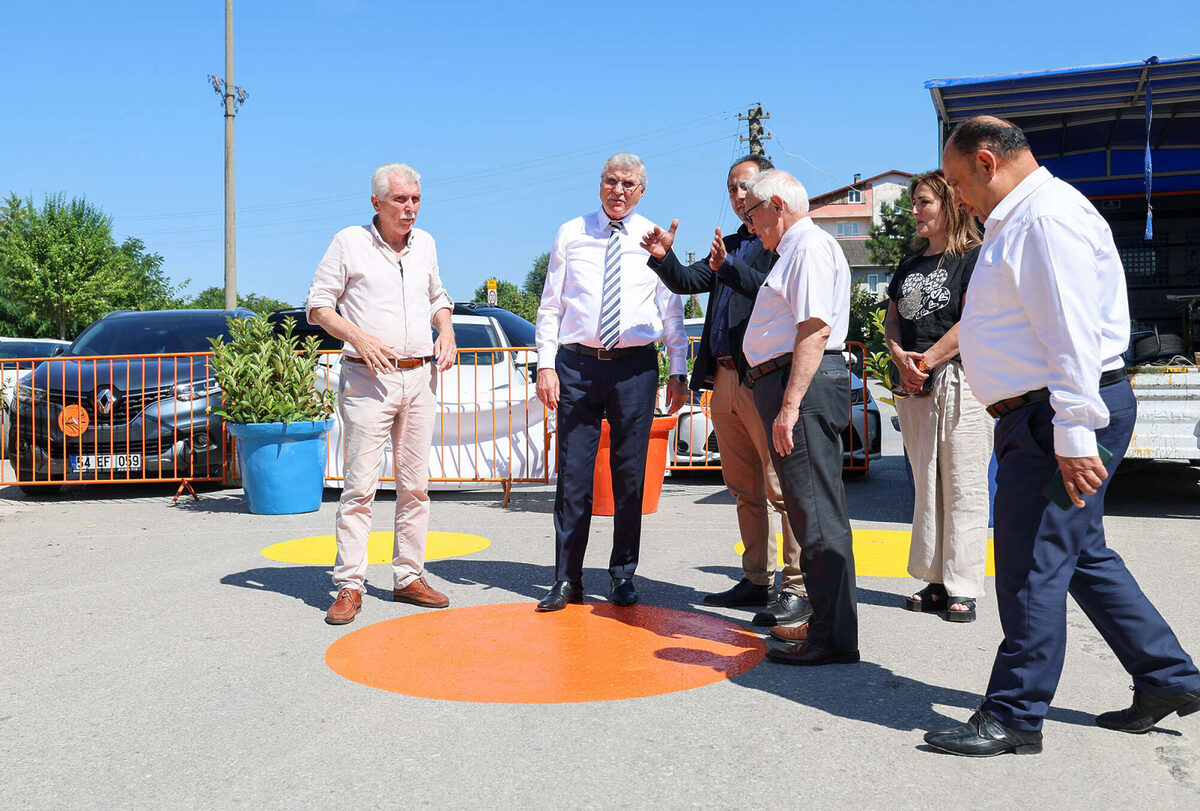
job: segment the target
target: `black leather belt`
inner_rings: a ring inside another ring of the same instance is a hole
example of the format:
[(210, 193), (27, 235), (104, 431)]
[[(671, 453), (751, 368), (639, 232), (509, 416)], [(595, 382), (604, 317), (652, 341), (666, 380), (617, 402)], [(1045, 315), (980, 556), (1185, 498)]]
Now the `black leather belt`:
[(653, 348), (653, 343), (634, 347), (625, 347), (609, 349), (597, 348), (575, 343), (569, 343), (560, 345), (567, 350), (602, 360), (613, 360), (641, 353)]
[[(996, 419), (1029, 405), (1050, 399), (1050, 392), (1048, 388), (1041, 388), (1015, 397), (1004, 399), (987, 407), (987, 413)], [(1102, 373), (1099, 382), (1099, 387), (1109, 386), (1127, 379), (1127, 370), (1123, 367)]]
[(728, 356), (716, 357), (714, 359), (718, 365), (728, 370), (736, 371), (736, 365), (732, 356), (726, 355)]

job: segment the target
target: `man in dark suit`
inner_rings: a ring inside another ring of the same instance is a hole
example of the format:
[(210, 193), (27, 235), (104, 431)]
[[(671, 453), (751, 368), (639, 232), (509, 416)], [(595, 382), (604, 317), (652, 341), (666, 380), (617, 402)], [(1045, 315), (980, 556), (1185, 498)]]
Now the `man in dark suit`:
[[(745, 576), (731, 589), (704, 597), (704, 604), (719, 606), (763, 606), (752, 622), (757, 625), (772, 626), (801, 621), (811, 613), (799, 564), (800, 552), (786, 514), (778, 479), (770, 459), (768, 440), (750, 388), (741, 383), (747, 369), (741, 345), (755, 300), (719, 279), (716, 273), (725, 265), (756, 290), (770, 270), (776, 258), (745, 225), (745, 191), (739, 184), (774, 165), (762, 155), (747, 155), (731, 165), (726, 181), (731, 207), (742, 223), (734, 234), (723, 238), (718, 227), (711, 252), (704, 260), (685, 267), (672, 251), (677, 219), (666, 232), (657, 227), (642, 239), (642, 247), (650, 253), (649, 265), (673, 293), (686, 294), (710, 293), (702, 336), (695, 357), (690, 386), (693, 391), (713, 390), (710, 411), (720, 451), (722, 474), (727, 487), (736, 500), (739, 528), (744, 548), (742, 563)], [(781, 591), (774, 584), (777, 553), (768, 504), (780, 514), (783, 529), (784, 563)]]

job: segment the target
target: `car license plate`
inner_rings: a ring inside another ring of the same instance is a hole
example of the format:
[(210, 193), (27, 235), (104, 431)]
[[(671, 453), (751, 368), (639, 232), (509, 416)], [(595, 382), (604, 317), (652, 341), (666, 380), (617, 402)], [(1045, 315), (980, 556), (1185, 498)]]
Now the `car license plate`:
[(70, 456), (70, 464), (72, 472), (104, 470), (140, 471), (142, 467), (142, 459), (141, 454), (133, 453), (131, 454), (108, 454), (77, 456)]

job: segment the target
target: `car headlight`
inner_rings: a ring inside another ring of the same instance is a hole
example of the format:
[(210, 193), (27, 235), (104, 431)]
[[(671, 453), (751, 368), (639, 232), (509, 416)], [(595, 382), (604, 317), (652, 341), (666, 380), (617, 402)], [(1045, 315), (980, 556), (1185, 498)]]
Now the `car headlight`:
[(220, 389), (215, 378), (209, 378), (205, 380), (177, 384), (172, 391), (176, 400), (189, 401), (203, 398), (219, 392)]
[(19, 382), (16, 388), (16, 401), (21, 404), (31, 404), (48, 402), (48, 395), (46, 389), (38, 389), (30, 382)]

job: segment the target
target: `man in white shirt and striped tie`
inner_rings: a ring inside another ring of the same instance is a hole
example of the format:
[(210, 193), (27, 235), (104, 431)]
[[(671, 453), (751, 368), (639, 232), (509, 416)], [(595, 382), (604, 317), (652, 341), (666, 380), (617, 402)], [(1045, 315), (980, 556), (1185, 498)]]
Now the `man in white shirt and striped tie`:
[(656, 342), (663, 341), (669, 358), (668, 411), (674, 413), (685, 402), (687, 337), (683, 325), (681, 299), (670, 292), (646, 264), (648, 254), (638, 243), (655, 225), (634, 211), (646, 188), (646, 171), (641, 159), (629, 152), (612, 155), (601, 170), (601, 210), (566, 222), (556, 234), (536, 324), (538, 359), (537, 395), (548, 408), (557, 410), (558, 472), (554, 517), (556, 544), (555, 583), (537, 610), (554, 611), (583, 600), (582, 567), (590, 528), (594, 466), (603, 418), (610, 425), (610, 459), (614, 504), (614, 542), (609, 564), (611, 602), (628, 607), (639, 599), (632, 578), (638, 562), (646, 456), (657, 390), (658, 368)]

